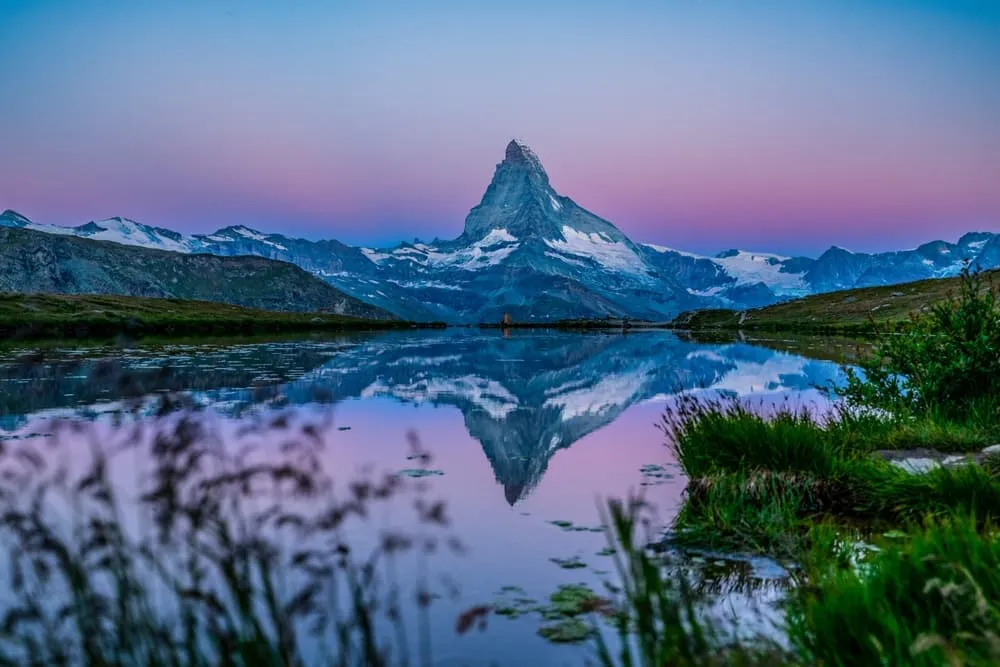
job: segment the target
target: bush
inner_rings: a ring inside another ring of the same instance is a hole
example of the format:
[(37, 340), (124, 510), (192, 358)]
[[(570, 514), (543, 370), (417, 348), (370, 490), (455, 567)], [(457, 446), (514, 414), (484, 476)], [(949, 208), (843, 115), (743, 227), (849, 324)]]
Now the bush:
[(975, 416), (997, 418), (996, 407), (1000, 401), (1000, 308), (991, 282), (965, 265), (962, 272), (958, 296), (947, 302), (933, 305), (928, 312), (914, 317), (899, 334), (880, 335), (871, 357), (860, 361), (861, 374), (849, 369), (847, 384), (839, 392), (851, 405), (883, 408), (897, 414), (931, 413), (938, 412), (946, 416), (964, 418)]

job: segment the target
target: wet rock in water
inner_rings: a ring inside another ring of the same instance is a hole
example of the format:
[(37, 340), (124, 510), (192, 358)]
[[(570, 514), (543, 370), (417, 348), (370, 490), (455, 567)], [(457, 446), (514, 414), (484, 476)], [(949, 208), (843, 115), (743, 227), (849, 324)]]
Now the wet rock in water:
[(347, 431), (351, 430), (352, 427), (348, 426), (341, 426), (336, 429), (339, 431)]
[(444, 471), (429, 469), (405, 469), (398, 472), (397, 475), (404, 477), (419, 478), (444, 475)]

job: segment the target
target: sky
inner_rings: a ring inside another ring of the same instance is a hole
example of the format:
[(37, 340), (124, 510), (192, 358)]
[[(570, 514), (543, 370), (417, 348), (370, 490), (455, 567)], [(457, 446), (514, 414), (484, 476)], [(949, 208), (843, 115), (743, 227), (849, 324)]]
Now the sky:
[(639, 240), (705, 253), (735, 247), (814, 256), (833, 243), (859, 251), (903, 248), (973, 230), (1000, 231), (1000, 2), (949, 0), (634, 2), (549, 1), (461, 2), (319, 2), (59, 0), (0, 0), (0, 209), (12, 208), (41, 223), (72, 224), (118, 215), (190, 233), (243, 223), (264, 231), (372, 245), (459, 235), (467, 211), (478, 202), (511, 137), (527, 142), (541, 158), (555, 188)]

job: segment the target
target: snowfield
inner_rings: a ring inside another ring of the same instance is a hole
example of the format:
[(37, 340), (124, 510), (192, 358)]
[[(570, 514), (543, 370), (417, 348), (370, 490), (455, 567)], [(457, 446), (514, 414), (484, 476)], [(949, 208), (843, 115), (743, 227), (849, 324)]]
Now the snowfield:
[(545, 240), (546, 245), (560, 253), (568, 254), (591, 259), (609, 271), (631, 273), (646, 275), (647, 268), (642, 259), (625, 243), (614, 241), (603, 232), (585, 233), (564, 225), (561, 230), (564, 240)]

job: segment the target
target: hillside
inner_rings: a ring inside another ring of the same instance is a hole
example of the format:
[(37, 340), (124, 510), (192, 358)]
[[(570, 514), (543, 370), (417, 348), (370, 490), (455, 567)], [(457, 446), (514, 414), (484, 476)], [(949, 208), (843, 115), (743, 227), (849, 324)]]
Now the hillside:
[(410, 328), (415, 325), (396, 319), (377, 320), (324, 313), (293, 313), (268, 311), (215, 302), (126, 296), (34, 294), (0, 294), (0, 338), (8, 340), (31, 338), (100, 338), (120, 335), (141, 336), (174, 336), (246, 334), (316, 331), (349, 331)]
[[(712, 329), (846, 333), (872, 333), (879, 327), (890, 327), (903, 321), (931, 304), (947, 299), (958, 291), (959, 277), (926, 280), (894, 285), (853, 289), (815, 295), (765, 307), (741, 311), (735, 310), (715, 309), (683, 312), (670, 323), (672, 327), (699, 331)], [(986, 272), (987, 278), (995, 282), (1000, 276), (1000, 270)]]
[(389, 312), (345, 294), (332, 286), (293, 264), (252, 256), (223, 257), (205, 254), (185, 254), (15, 228), (0, 228), (0, 292), (71, 294), (97, 294), (186, 299), (218, 302), (270, 311), (295, 312), (324, 312), (347, 316), (385, 319), (393, 317)]

